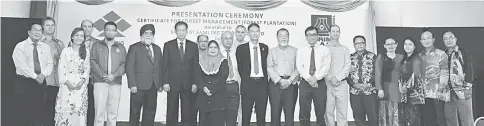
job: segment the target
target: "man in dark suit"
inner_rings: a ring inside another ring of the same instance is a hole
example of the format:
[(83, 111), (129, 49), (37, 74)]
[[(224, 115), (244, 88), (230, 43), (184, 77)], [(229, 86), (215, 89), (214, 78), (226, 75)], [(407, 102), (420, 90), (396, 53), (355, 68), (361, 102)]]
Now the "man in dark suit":
[(253, 107), (255, 102), (255, 108), (257, 119), (257, 126), (265, 126), (265, 118), (267, 105), (268, 95), (268, 83), (267, 66), (268, 46), (262, 43), (259, 43), (260, 30), (260, 26), (255, 23), (251, 23), (248, 27), (249, 34), (251, 41), (247, 43), (241, 45), (237, 47), (236, 54), (237, 62), (238, 66), (238, 70), (241, 77), (241, 84), (242, 106), (242, 126), (249, 126), (250, 121)]
[(126, 70), (128, 82), (128, 86), (131, 90), (130, 105), (130, 126), (139, 126), (140, 111), (142, 106), (143, 108), (142, 126), (153, 126), (156, 111), (157, 101), (157, 90), (162, 91), (161, 85), (162, 83), (162, 65), (163, 61), (161, 49), (159, 46), (153, 43), (153, 38), (155, 34), (155, 29), (153, 24), (146, 24), (141, 27), (140, 31), (141, 41), (134, 44), (130, 46), (128, 51), (126, 63)]
[(177, 38), (167, 42), (164, 45), (163, 53), (164, 55), (163, 59), (165, 63), (164, 64), (164, 81), (163, 89), (168, 93), (167, 100), (167, 113), (166, 118), (167, 122), (167, 126), (177, 126), (178, 116), (179, 97), (181, 97), (181, 121), (183, 126), (196, 126), (197, 112), (195, 108), (196, 95), (197, 87), (195, 81), (196, 76), (194, 70), (198, 67), (199, 53), (197, 44), (185, 38), (186, 37), (188, 25), (184, 22), (180, 21), (175, 24), (175, 30)]

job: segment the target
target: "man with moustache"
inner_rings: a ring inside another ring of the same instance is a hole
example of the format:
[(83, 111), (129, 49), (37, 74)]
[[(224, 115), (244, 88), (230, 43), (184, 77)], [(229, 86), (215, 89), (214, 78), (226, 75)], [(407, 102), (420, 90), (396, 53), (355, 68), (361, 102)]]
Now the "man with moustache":
[(167, 100), (167, 115), (166, 113), (167, 126), (178, 126), (179, 101), (181, 98), (181, 120), (182, 126), (195, 126), (197, 123), (197, 112), (195, 107), (197, 86), (195, 77), (198, 76), (194, 70), (199, 67), (198, 63), (199, 59), (199, 53), (198, 49), (197, 44), (187, 39), (186, 38), (188, 26), (186, 22), (181, 21), (176, 23), (174, 27), (177, 37), (178, 38), (165, 42), (163, 52), (164, 63), (163, 68), (164, 72), (163, 84), (164, 82), (163, 89), (168, 93)]
[(423, 123), (427, 126), (446, 126), (446, 120), (444, 114), (444, 103), (450, 101), (450, 96), (445, 96), (444, 92), (448, 92), (448, 82), (449, 72), (448, 61), (448, 57), (445, 52), (439, 49), (434, 47), (434, 43), (435, 39), (433, 35), (429, 30), (425, 29), (421, 36), (421, 43), (425, 50), (418, 55), (422, 58), (423, 79), (427, 81), (423, 84), (425, 92), (425, 103), (422, 107), (422, 117)]
[(318, 31), (314, 26), (310, 26), (305, 30), (306, 40), (308, 41), (308, 45), (298, 49), (296, 59), (296, 63), (297, 69), (302, 79), (299, 86), (300, 91), (299, 96), (300, 111), (299, 115), (300, 125), (303, 126), (310, 126), (311, 101), (312, 102), (314, 101), (315, 112), (317, 120), (316, 123), (317, 126), (326, 126), (324, 116), (326, 109), (326, 95), (327, 86), (325, 80), (323, 79), (328, 73), (330, 68), (331, 62), (331, 55), (330, 51), (327, 47), (315, 44), (318, 42)]
[(209, 39), (208, 41), (208, 36), (206, 35), (199, 35), (197, 38), (198, 48), (199, 52), (199, 56), (200, 54), (204, 54), (202, 53), (207, 50), (207, 48), (208, 44), (207, 46)]
[(50, 17), (47, 17), (42, 20), (43, 34), (41, 41), (45, 43), (50, 47), (52, 55), (53, 61), (53, 69), (51, 75), (45, 78), (47, 85), (45, 92), (46, 90), (45, 112), (44, 121), (44, 125), (55, 125), (54, 119), (55, 115), (55, 106), (56, 102), (57, 94), (59, 90), (58, 79), (57, 74), (58, 62), (62, 51), (65, 47), (63, 42), (58, 39), (54, 37), (56, 25), (56, 23), (54, 19)]
[(229, 31), (226, 31), (222, 33), (221, 38), (222, 44), (225, 49), (221, 53), (226, 57), (228, 61), (229, 71), (229, 75), (226, 81), (227, 87), (228, 102), (228, 106), (226, 111), (227, 115), (226, 120), (226, 126), (235, 126), (237, 125), (237, 121), (238, 113), (240, 109), (239, 107), (240, 105), (240, 94), (239, 90), (240, 86), (239, 86), (241, 81), (240, 76), (238, 72), (236, 55), (235, 53), (236, 47), (236, 43), (233, 42), (233, 33)]
[(120, 96), (122, 81), (122, 77), (125, 73), (125, 66), (126, 50), (123, 44), (114, 41), (117, 34), (117, 25), (113, 22), (107, 22), (104, 26), (105, 39), (92, 45), (91, 57), (91, 61), (90, 63), (93, 74), (94, 89), (95, 109), (95, 126), (100, 126), (104, 125), (105, 116), (107, 113), (107, 126), (116, 126)]
[(51, 76), (53, 69), (53, 60), (51, 50), (48, 44), (40, 41), (42, 37), (42, 26), (39, 24), (32, 24), (28, 33), (29, 37), (15, 46), (12, 57), (16, 70), (17, 75), (15, 80), (14, 91), (15, 96), (14, 105), (15, 108), (14, 121), (18, 126), (42, 126), (43, 124), (45, 104), (45, 97), (46, 77)]
[[(93, 126), (94, 124), (95, 111), (94, 106), (94, 94), (93, 77), (93, 73), (91, 70), (88, 86), (88, 101), (87, 120), (87, 126)], [(81, 26), (83, 29), (85, 33), (85, 44), (87, 49), (92, 49), (92, 45), (95, 43), (100, 41), (92, 36), (91, 33), (92, 35), (93, 26), (92, 21), (86, 19), (81, 22)], [(93, 50), (89, 51), (92, 52), (92, 51)]]
[[(356, 126), (377, 126), (377, 109), (376, 105), (377, 101), (375, 83), (375, 64), (377, 58), (375, 54), (371, 52), (366, 50), (366, 37), (359, 35), (353, 38), (354, 47), (356, 51), (350, 55), (351, 60), (351, 64), (347, 82), (350, 87), (350, 104), (353, 111), (353, 117), (355, 120)], [(366, 122), (366, 118), (368, 118), (368, 123)]]
[[(351, 61), (350, 60), (350, 55), (348, 47), (341, 45), (339, 41), (340, 33), (340, 27), (337, 25), (332, 25), (330, 28), (330, 42), (328, 42), (326, 46), (330, 49), (331, 55), (331, 66), (326, 80), (325, 80), (328, 86), (328, 90), (326, 106), (326, 117), (328, 126), (335, 126), (335, 115), (337, 119), (337, 126), (347, 126), (347, 111), (349, 95), (348, 85), (346, 79), (350, 70)], [(334, 113), (336, 109), (337, 113)]]
[(288, 45), (289, 41), (289, 33), (287, 29), (282, 28), (277, 31), (277, 38), (279, 45), (270, 49), (268, 54), (267, 61), (267, 70), (271, 81), (269, 83), (269, 97), (271, 108), (271, 126), (281, 126), (281, 111), (284, 110), (285, 120), (284, 126), (294, 126), (294, 111), (297, 98), (298, 88), (297, 82), (299, 81), (299, 74), (296, 68), (296, 60), (297, 50), (295, 47)]
[(238, 46), (236, 52), (237, 64), (239, 73), (241, 77), (242, 116), (242, 126), (249, 126), (252, 112), (255, 103), (255, 108), (257, 119), (257, 126), (264, 126), (266, 121), (265, 120), (268, 96), (268, 86), (267, 63), (268, 46), (264, 44), (259, 42), (260, 32), (260, 27), (257, 23), (253, 23), (248, 26), (249, 35), (252, 41)]
[(162, 59), (163, 61), (162, 55), (161, 48), (157, 45), (153, 43), (155, 32), (155, 28), (153, 24), (146, 24), (141, 27), (140, 31), (141, 41), (134, 44), (130, 46), (127, 54), (126, 63), (126, 73), (128, 81), (128, 89), (129, 87), (131, 92), (130, 103), (130, 126), (139, 126), (139, 121), (141, 112), (141, 108), (143, 108), (142, 126), (153, 126), (156, 112), (157, 102), (157, 90), (162, 92)]
[(449, 72), (450, 78), (448, 84), (450, 90), (446, 95), (450, 96), (450, 101), (445, 103), (445, 112), (446, 121), (448, 126), (457, 126), (461, 123), (461, 126), (473, 126), (473, 120), (472, 95), (472, 86), (474, 82), (475, 78), (475, 74), (473, 69), (472, 58), (469, 53), (469, 51), (457, 45), (457, 38), (454, 33), (450, 31), (443, 32), (443, 37), (444, 43), (447, 48), (445, 52), (447, 53), (448, 57), (448, 62)]

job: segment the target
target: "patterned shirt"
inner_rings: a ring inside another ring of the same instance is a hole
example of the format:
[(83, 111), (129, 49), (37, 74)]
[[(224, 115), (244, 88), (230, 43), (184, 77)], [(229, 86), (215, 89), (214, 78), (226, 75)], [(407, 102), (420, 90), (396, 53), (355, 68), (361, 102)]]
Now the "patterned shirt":
[(62, 51), (65, 47), (63, 42), (58, 39), (54, 38), (53, 38), (49, 41), (46, 40), (48, 39), (44, 36), (43, 35), (41, 41), (45, 43), (49, 46), (51, 50), (51, 54), (53, 59), (53, 68), (51, 76), (47, 76), (46, 79), (46, 84), (49, 85), (54, 86), (58, 86), (58, 73), (57, 75), (58, 67), (58, 62), (60, 58), (60, 55)]
[(448, 63), (448, 58), (447, 54), (443, 51), (439, 49), (435, 48), (434, 48), (427, 52), (420, 52), (419, 56), (420, 56), (422, 60), (423, 78), (425, 80), (423, 86), (424, 84), (426, 98), (431, 98), (446, 101), (449, 97), (444, 96), (443, 91), (447, 88), (448, 88), (447, 84), (448, 80), (448, 74), (449, 70)]
[[(361, 55), (356, 52), (350, 55), (351, 60), (351, 64), (350, 71), (347, 82), (351, 86), (350, 89), (350, 93), (354, 95), (369, 95), (376, 92), (374, 84), (375, 83), (374, 79), (375, 75), (374, 67), (375, 68), (376, 55), (373, 53), (368, 51), (364, 51)], [(364, 90), (360, 89), (358, 89), (353, 86), (355, 84), (362, 84), (369, 85), (370, 87)]]
[[(448, 57), (449, 65), (449, 79), (448, 83), (451, 90), (453, 90), (459, 99), (468, 99), (472, 97), (472, 83), (474, 79), (473, 76), (474, 76), (472, 66), (472, 62), (467, 50), (460, 48), (457, 45), (454, 50), (451, 52), (447, 50), (446, 52), (448, 53), (449, 59)], [(450, 96), (450, 91), (447, 92), (443, 92), (447, 95), (445, 96)]]

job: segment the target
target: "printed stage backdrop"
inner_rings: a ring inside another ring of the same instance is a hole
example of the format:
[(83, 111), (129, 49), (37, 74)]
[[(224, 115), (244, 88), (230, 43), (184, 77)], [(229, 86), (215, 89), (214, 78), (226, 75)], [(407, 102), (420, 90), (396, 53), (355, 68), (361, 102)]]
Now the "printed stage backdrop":
[[(484, 54), (484, 50), (482, 48), (484, 45), (483, 41), (484, 39), (484, 27), (432, 27), (428, 28), (433, 34), (435, 39), (434, 43), (435, 47), (440, 49), (445, 50), (446, 48), (443, 42), (443, 38), (442, 34), (446, 31), (452, 31), (455, 35), (457, 39), (457, 44), (460, 48), (464, 48), (468, 50), (472, 58), (473, 62), (474, 71), (478, 79), (473, 83), (473, 109), (475, 118), (484, 116), (484, 108), (476, 106), (484, 106), (484, 100), (476, 100), (479, 99), (483, 99), (484, 95), (484, 92), (479, 92), (484, 90), (484, 67), (480, 64), (484, 64), (484, 59), (481, 54)], [(386, 53), (385, 49), (383, 46), (386, 39), (390, 37), (394, 38), (398, 44), (397, 53), (403, 54), (404, 52), (403, 44), (406, 37), (409, 37), (415, 40), (417, 44), (417, 51), (422, 53), (423, 48), (420, 42), (420, 37), (422, 32), (424, 28), (420, 27), (376, 27), (376, 37), (377, 43), (378, 53)]]
[[(342, 44), (348, 46), (350, 50), (354, 51), (352, 39), (355, 35), (362, 35), (369, 36), (368, 11), (368, 3), (365, 4), (351, 11), (336, 13), (323, 12), (310, 7), (297, 0), (291, 0), (280, 6), (272, 9), (261, 11), (248, 11), (234, 6), (223, 1), (206, 0), (190, 5), (182, 7), (169, 7), (161, 6), (145, 1), (134, 2), (120, 1), (115, 1), (100, 5), (87, 5), (72, 1), (68, 1), (59, 2), (57, 37), (67, 43), (71, 32), (75, 27), (80, 27), (81, 20), (88, 19), (94, 21), (94, 29), (92, 35), (99, 39), (103, 39), (103, 24), (108, 21), (115, 21), (118, 25), (118, 34), (116, 41), (123, 43), (127, 48), (132, 44), (140, 40), (139, 30), (142, 25), (150, 23), (154, 24), (156, 28), (155, 44), (163, 46), (164, 42), (174, 39), (176, 36), (174, 32), (174, 24), (178, 21), (185, 21), (189, 25), (187, 38), (196, 42), (196, 36), (203, 34), (207, 34), (211, 40), (216, 40), (220, 42), (220, 34), (225, 30), (233, 31), (237, 25), (242, 24), (247, 27), (247, 25), (253, 22), (259, 23), (261, 27), (261, 34), (260, 41), (271, 47), (277, 46), (276, 31), (281, 28), (285, 28), (289, 30), (290, 34), (290, 45), (298, 47), (307, 45), (305, 38), (304, 30), (310, 25), (314, 25), (320, 28), (320, 32), (321, 40), (329, 40), (328, 27), (333, 24), (338, 24), (341, 28), (341, 36), (340, 40)], [(129, 100), (130, 94), (127, 85), (126, 77), (124, 76), (118, 121), (129, 121)], [(156, 117), (156, 121), (165, 121), (166, 107), (166, 92), (159, 93)], [(295, 120), (298, 121), (299, 110), (299, 106), (297, 102), (295, 116)], [(270, 105), (268, 104), (266, 120), (270, 122)], [(348, 111), (348, 119), (352, 121), (352, 110)], [(255, 113), (252, 117), (252, 121), (255, 121)], [(314, 113), (312, 119), (315, 120)]]

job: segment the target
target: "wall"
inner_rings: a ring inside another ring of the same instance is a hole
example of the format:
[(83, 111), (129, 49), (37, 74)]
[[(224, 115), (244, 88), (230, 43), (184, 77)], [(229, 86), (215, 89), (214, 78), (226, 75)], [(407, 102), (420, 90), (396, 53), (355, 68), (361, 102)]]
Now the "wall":
[(1, 1), (1, 17), (14, 17), (25, 18), (29, 18), (30, 14), (30, 1)]
[(484, 11), (484, 1), (479, 1), (412, 1), (377, 1), (373, 2), (373, 6), (375, 10), (375, 20), (376, 26), (408, 27), (480, 27), (484, 26), (484, 15), (482, 14)]

